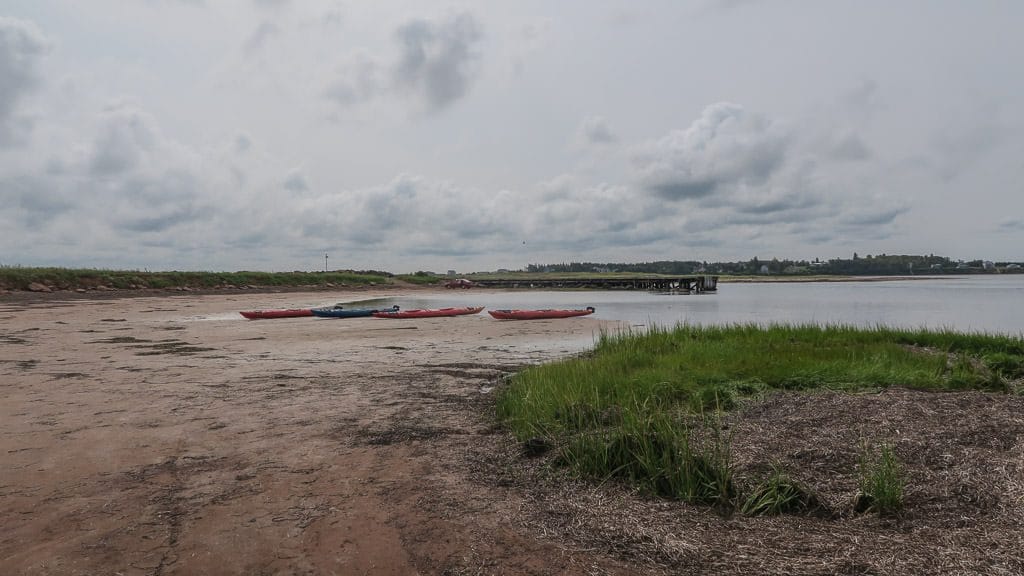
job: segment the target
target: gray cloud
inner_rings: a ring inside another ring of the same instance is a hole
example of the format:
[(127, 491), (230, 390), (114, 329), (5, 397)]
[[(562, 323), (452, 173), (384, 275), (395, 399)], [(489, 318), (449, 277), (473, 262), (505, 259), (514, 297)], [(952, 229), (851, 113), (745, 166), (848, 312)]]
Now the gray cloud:
[(509, 244), (509, 238), (521, 238), (520, 226), (507, 217), (508, 206), (515, 204), (506, 192), (494, 193), (489, 201), (482, 201), (478, 192), (455, 187), (446, 183), (431, 183), (419, 178), (402, 175), (385, 185), (308, 198), (296, 204), (295, 213), (278, 215), (284, 221), (292, 219), (299, 224), (306, 242), (315, 242), (325, 246), (343, 247), (348, 251), (369, 252), (385, 248), (393, 253), (420, 254), (463, 253), (484, 253), (498, 245)]
[(708, 245), (744, 242), (791, 244), (796, 239), (843, 237), (873, 239), (890, 237), (897, 228), (898, 218), (910, 210), (906, 203), (888, 198), (872, 184), (879, 180), (866, 161), (872, 155), (859, 134), (851, 130), (822, 131), (814, 125), (798, 130), (747, 112), (737, 105), (722, 103), (709, 106), (686, 130), (677, 130), (637, 150), (634, 160), (640, 191), (666, 205), (686, 206), (688, 218), (682, 218), (688, 239), (696, 226), (700, 240)]
[(734, 9), (747, 5), (752, 5), (761, 1), (762, 0), (708, 0), (706, 6), (709, 9), (728, 11)]
[(742, 107), (727, 103), (718, 103), (706, 107), (701, 116), (685, 130), (677, 130), (640, 150), (635, 160), (641, 185), (656, 195), (667, 200), (686, 200), (708, 196), (720, 190), (741, 185), (757, 185), (766, 181), (784, 162), (789, 144), (788, 136), (759, 116), (744, 111)]
[(201, 185), (195, 175), (179, 169), (170, 169), (155, 178), (139, 177), (129, 179), (121, 183), (116, 190), (116, 196), (120, 202), (114, 210), (111, 224), (119, 231), (147, 233), (160, 233), (181, 224), (198, 222), (206, 219), (210, 213), (199, 208), (199, 194)]
[(248, 134), (240, 133), (235, 138), (233, 147), (235, 152), (239, 154), (244, 154), (250, 151), (253, 145), (252, 139)]
[(792, 212), (811, 208), (820, 204), (820, 200), (816, 197), (795, 193), (769, 197), (760, 198), (752, 202), (736, 206), (736, 210), (741, 213), (765, 216), (776, 214), (784, 214), (790, 216)]
[(348, 106), (361, 103), (370, 100), (382, 91), (381, 74), (381, 67), (367, 53), (359, 51), (352, 54), (345, 63), (341, 65), (339, 72), (327, 88), (325, 92), (326, 97), (343, 106)]
[(866, 227), (873, 227), (885, 225), (892, 223), (899, 216), (907, 212), (908, 208), (904, 206), (884, 206), (869, 206), (857, 207), (845, 213), (839, 220), (842, 224)]
[(39, 167), (7, 165), (0, 175), (0, 223), (11, 218), (11, 230), (18, 230), (18, 251), (33, 251), (48, 259), (70, 259), (80, 264), (121, 261), (129, 251), (134, 261), (170, 251), (173, 258), (185, 258), (190, 248), (201, 242), (213, 247), (220, 243), (221, 227), (211, 224), (211, 220), (230, 219), (240, 203), (223, 201), (230, 170), (226, 162), (204, 165), (196, 151), (164, 138), (155, 120), (146, 112), (128, 105), (116, 105), (101, 112), (92, 145), (80, 151), (58, 150)]
[(944, 180), (951, 181), (977, 164), (996, 149), (1005, 139), (1006, 130), (993, 111), (978, 111), (971, 114), (969, 120), (947, 126), (933, 140), (933, 168)]
[(90, 170), (92, 174), (100, 176), (110, 176), (130, 171), (136, 168), (146, 155), (152, 153), (159, 137), (155, 122), (150, 116), (134, 108), (119, 106), (106, 110), (100, 132), (96, 138), (90, 162)]
[(580, 137), (585, 143), (596, 144), (608, 144), (616, 142), (618, 138), (612, 130), (603, 116), (592, 116), (585, 119), (580, 128)]
[(282, 184), (285, 190), (294, 193), (303, 193), (309, 191), (310, 187), (304, 175), (300, 170), (294, 169), (288, 173)]
[(832, 159), (847, 161), (859, 161), (866, 160), (870, 155), (867, 146), (858, 134), (850, 132), (837, 136), (829, 145), (828, 152)]
[(320, 17), (320, 23), (325, 27), (330, 28), (339, 27), (343, 25), (345, 21), (345, 16), (341, 6), (340, 5), (329, 8), (325, 11), (324, 11)]
[(277, 8), (285, 6), (290, 4), (291, 0), (252, 0), (255, 5), (259, 7), (266, 8)]
[(686, 172), (673, 174), (665, 173), (649, 177), (648, 182), (648, 189), (665, 199), (673, 200), (702, 198), (713, 193), (719, 183), (711, 178), (702, 179), (696, 178), (691, 174)]
[(34, 23), (7, 17), (0, 16), (0, 146), (10, 145), (20, 141), (25, 133), (31, 130), (31, 123), (28, 119), (16, 117), (16, 109), (19, 102), (38, 82), (37, 71), (38, 63), (50, 48), (50, 43)]
[(400, 56), (393, 70), (397, 87), (422, 99), (428, 108), (434, 110), (443, 108), (462, 97), (467, 91), (472, 79), (473, 65), (477, 57), (476, 49), (481, 37), (480, 29), (474, 17), (468, 13), (462, 13), (440, 22), (418, 19), (412, 20), (399, 27), (395, 34), (400, 46)]
[(433, 112), (449, 106), (467, 93), (474, 79), (475, 66), (478, 56), (476, 49), (481, 39), (479, 27), (474, 17), (467, 12), (439, 21), (412, 19), (398, 27), (393, 36), (398, 45), (398, 56), (390, 63), (363, 50), (356, 50), (343, 57), (334, 76), (328, 83), (323, 93), (324, 97), (343, 107), (362, 104), (384, 95), (405, 96), (419, 102), (423, 109)]
[(56, 217), (73, 209), (75, 205), (50, 179), (40, 175), (23, 174), (0, 178), (0, 203), (4, 208), (3, 215), (11, 220), (4, 229), (14, 230), (24, 227), (35, 229), (41, 228)]
[(247, 39), (244, 44), (243, 49), (246, 56), (253, 57), (261, 53), (270, 41), (281, 34), (281, 29), (274, 23), (267, 21), (263, 21), (253, 32)]

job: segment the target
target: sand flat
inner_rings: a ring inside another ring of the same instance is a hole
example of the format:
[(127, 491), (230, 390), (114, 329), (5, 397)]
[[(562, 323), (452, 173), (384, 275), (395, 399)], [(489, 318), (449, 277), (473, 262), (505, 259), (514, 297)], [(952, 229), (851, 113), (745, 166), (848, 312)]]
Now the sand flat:
[(301, 318), (248, 321), (237, 310), (308, 306), (378, 296), (365, 293), (309, 293), (206, 295), (84, 299), (1, 300), (0, 373), (4, 400), (0, 408), (0, 450), (4, 463), (0, 485), (0, 558), (7, 574), (247, 574), (268, 573), (407, 574), (456, 572), (483, 560), (531, 569), (575, 572), (592, 563), (532, 535), (514, 519), (515, 496), (469, 481), (462, 472), (468, 448), (499, 435), (483, 407), (502, 376), (520, 366), (572, 353), (602, 325), (591, 318), (538, 322), (498, 322), (485, 315), (415, 320)]

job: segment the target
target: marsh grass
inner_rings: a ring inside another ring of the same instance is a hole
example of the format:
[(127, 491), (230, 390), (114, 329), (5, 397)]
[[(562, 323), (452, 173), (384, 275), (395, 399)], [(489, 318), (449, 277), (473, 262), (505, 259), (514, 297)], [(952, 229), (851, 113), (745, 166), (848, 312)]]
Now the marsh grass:
[(744, 497), (740, 506), (740, 510), (743, 514), (751, 516), (812, 513), (825, 510), (819, 500), (809, 489), (776, 466), (770, 475), (754, 488)]
[(683, 419), (675, 419), (669, 413), (641, 408), (627, 411), (618, 426), (580, 433), (565, 441), (558, 454), (558, 461), (586, 476), (600, 479), (623, 478), (654, 495), (696, 503), (731, 505), (737, 494), (733, 480), (729, 440), (715, 420), (694, 424)]
[(860, 491), (854, 506), (856, 511), (861, 512), (873, 511), (881, 515), (893, 515), (902, 510), (905, 480), (903, 468), (890, 444), (882, 443), (877, 452), (873, 452), (865, 445), (862, 449), (858, 467)]
[[(719, 419), (721, 413), (748, 399), (780, 390), (866, 390), (897, 386), (933, 390), (1008, 390), (1007, 378), (1019, 377), (1024, 356), (1024, 343), (1020, 338), (946, 331), (903, 330), (880, 327), (865, 329), (844, 326), (778, 325), (680, 326), (670, 329), (655, 327), (644, 333), (602, 334), (592, 353), (552, 364), (528, 368), (514, 377), (499, 399), (498, 416), (520, 440), (538, 438), (559, 449), (557, 461), (585, 476), (601, 479), (622, 478), (657, 495), (695, 502), (738, 502), (730, 462), (730, 439)], [(758, 511), (780, 508), (769, 501), (800, 497), (789, 492), (793, 486), (777, 475), (762, 491), (762, 497), (739, 505)]]

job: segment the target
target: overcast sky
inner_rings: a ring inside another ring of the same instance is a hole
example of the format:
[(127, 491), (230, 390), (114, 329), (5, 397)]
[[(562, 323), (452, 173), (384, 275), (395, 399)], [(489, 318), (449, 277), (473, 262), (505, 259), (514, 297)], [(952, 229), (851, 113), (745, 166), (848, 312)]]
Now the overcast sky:
[(303, 0), (4, 0), (0, 8), (0, 265), (212, 270), (312, 270), (330, 268), (474, 271), (567, 261), (733, 260), (934, 253), (962, 259), (1024, 260), (1024, 1), (708, 0), (652, 2), (524, 1), (469, 3)]

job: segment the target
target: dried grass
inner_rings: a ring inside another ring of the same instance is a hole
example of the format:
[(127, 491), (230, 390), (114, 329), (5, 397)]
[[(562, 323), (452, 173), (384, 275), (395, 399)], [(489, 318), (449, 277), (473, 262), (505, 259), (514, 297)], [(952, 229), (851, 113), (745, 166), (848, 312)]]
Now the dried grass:
[[(1024, 397), (978, 392), (926, 392), (891, 388), (881, 393), (778, 393), (740, 407), (724, 421), (733, 435), (732, 447), (737, 481), (754, 485), (774, 464), (812, 491), (833, 515), (788, 515), (769, 517), (721, 516), (712, 509), (650, 498), (613, 480), (599, 485), (574, 479), (563, 470), (553, 469), (544, 458), (525, 459), (512, 439), (477, 462), (476, 479), (493, 482), (495, 469), (503, 470), (503, 484), (519, 487), (527, 501), (520, 514), (527, 527), (537, 534), (577, 550), (603, 550), (647, 573), (768, 574), (1009, 574), (1024, 574)], [(858, 488), (857, 464), (861, 442), (890, 443), (904, 466), (907, 482), (903, 512), (894, 519), (852, 512)]]

